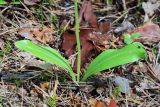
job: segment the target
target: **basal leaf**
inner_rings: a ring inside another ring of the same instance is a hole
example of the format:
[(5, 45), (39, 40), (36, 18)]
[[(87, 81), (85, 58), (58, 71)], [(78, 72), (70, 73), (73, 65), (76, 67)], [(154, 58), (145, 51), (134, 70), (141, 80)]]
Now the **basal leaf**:
[(67, 60), (63, 57), (62, 57), (60, 53), (54, 49), (53, 49), (49, 47), (44, 46), (40, 46), (28, 40), (20, 40), (22, 41), (18, 41), (15, 43), (16, 47), (17, 47), (22, 50), (26, 51), (39, 58), (43, 60), (52, 64), (55, 64), (67, 70), (71, 76), (74, 81), (76, 80), (75, 76), (76, 78), (75, 74), (72, 69)]
[(82, 79), (82, 80), (86, 80), (89, 76), (94, 75), (99, 72), (104, 70), (107, 69), (121, 65), (136, 61), (143, 58), (146, 58), (146, 52), (141, 43), (134, 43), (130, 44), (121, 49), (115, 49), (107, 50), (103, 52), (93, 60), (87, 69)]

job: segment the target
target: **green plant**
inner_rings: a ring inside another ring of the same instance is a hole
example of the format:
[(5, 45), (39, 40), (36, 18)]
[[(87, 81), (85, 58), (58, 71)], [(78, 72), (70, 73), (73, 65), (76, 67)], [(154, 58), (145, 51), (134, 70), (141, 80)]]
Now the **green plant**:
[(119, 87), (117, 86), (118, 87), (114, 87), (112, 93), (117, 100), (121, 92)]
[(130, 44), (134, 42), (134, 39), (136, 39), (140, 37), (140, 33), (138, 32), (133, 33), (132, 35), (128, 34), (123, 34), (124, 38), (124, 42), (127, 44)]
[(0, 106), (1, 107), (3, 107), (1, 103)]
[(113, 4), (113, 0), (106, 0), (106, 2), (108, 5), (112, 5)]
[(11, 52), (13, 48), (13, 43), (7, 40), (6, 41), (3, 48), (0, 50), (0, 57), (2, 57), (7, 54), (11, 53)]
[(76, 39), (78, 52), (77, 63), (77, 80), (79, 83), (80, 79), (80, 73), (81, 59), (81, 49), (80, 42), (79, 31), (79, 27), (78, 14), (78, 0), (74, 0), (75, 16), (75, 26), (76, 32), (75, 30), (76, 35)]
[[(131, 42), (128, 43), (128, 45), (121, 49), (110, 49), (103, 52), (94, 59), (89, 66), (86, 71), (82, 79), (84, 81), (90, 76), (95, 74), (103, 70), (118, 66), (124, 64), (125, 64), (136, 61), (142, 58), (145, 58), (146, 56), (146, 52), (141, 43), (132, 43), (132, 41), (130, 40)], [(42, 46), (35, 44), (32, 42), (28, 40), (24, 40), (16, 42), (15, 45), (20, 49), (27, 51), (41, 59), (46, 61), (52, 64), (55, 64), (67, 70), (70, 75), (73, 81), (77, 81), (78, 82), (80, 81), (80, 77), (81, 53), (80, 41), (79, 32), (78, 13), (78, 0), (74, 0), (75, 14), (75, 26), (76, 32), (75, 30), (76, 36), (77, 48), (78, 50), (77, 73), (75, 74), (72, 69), (70, 65), (67, 60), (63, 57), (62, 57), (60, 53), (54, 49), (50, 48), (51, 47)], [(131, 38), (132, 40), (132, 37), (130, 37)]]
[(9, 3), (4, 0), (0, 0), (0, 5), (11, 4), (19, 4), (21, 3), (17, 0), (13, 0), (15, 1)]
[(73, 71), (67, 60), (59, 54), (59, 52), (54, 49), (50, 48), (51, 47), (42, 46), (35, 44), (32, 42), (28, 40), (21, 40), (23, 41), (19, 41), (15, 43), (16, 46), (21, 49), (31, 53), (37, 57), (50, 63), (53, 64), (59, 65), (61, 67), (65, 69), (69, 72), (70, 75), (74, 82), (75, 80), (76, 82), (76, 75)]
[[(121, 65), (136, 61), (140, 60), (138, 59), (146, 58), (147, 55), (146, 52), (141, 43), (136, 42), (131, 44), (130, 44), (120, 49), (109, 49), (103, 52), (94, 59), (88, 67), (82, 79), (84, 81), (89, 77), (92, 75), (94, 75), (99, 72), (104, 70), (107, 69)], [(36, 56), (41, 59), (53, 64), (55, 64), (67, 70), (70, 75), (73, 81), (76, 81), (77, 79), (76, 75), (73, 71), (70, 65), (66, 59), (60, 55), (60, 53), (54, 49), (50, 48), (51, 47), (42, 46), (35, 44), (32, 42), (28, 40), (20, 40), (22, 41), (17, 41), (15, 44), (18, 48), (26, 51), (31, 53), (32, 55)]]
[(110, 49), (103, 52), (94, 59), (88, 67), (82, 79), (82, 80), (86, 80), (89, 76), (94, 75), (99, 72), (104, 70), (107, 69), (121, 65), (126, 64), (128, 63), (137, 61), (142, 58), (146, 58), (146, 52), (141, 43), (136, 42), (131, 44), (130, 44), (120, 49)]
[(47, 104), (51, 107), (56, 107), (57, 100), (55, 95), (51, 96), (47, 101)]

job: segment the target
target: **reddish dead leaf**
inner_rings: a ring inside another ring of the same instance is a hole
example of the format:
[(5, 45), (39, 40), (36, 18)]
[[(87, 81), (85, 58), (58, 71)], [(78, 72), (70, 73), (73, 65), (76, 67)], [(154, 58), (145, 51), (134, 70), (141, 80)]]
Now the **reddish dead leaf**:
[(106, 105), (101, 101), (99, 101), (95, 99), (90, 99), (89, 101), (92, 106), (93, 107), (106, 107)]
[(102, 33), (106, 33), (110, 30), (111, 26), (111, 23), (109, 22), (100, 22), (98, 25), (99, 31)]
[[(83, 65), (86, 60), (86, 59), (89, 55), (91, 51), (92, 51), (94, 47), (92, 43), (90, 41), (89, 43), (88, 36), (92, 30), (93, 29), (81, 29), (80, 32), (81, 49), (81, 57), (82, 55), (81, 60), (81, 64)], [(69, 57), (69, 56), (73, 54), (73, 53), (76, 49), (76, 41), (75, 32), (70, 30), (69, 30), (65, 32), (63, 36), (64, 39), (63, 40), (62, 48), (65, 52), (65, 55)], [(75, 63), (74, 67), (72, 68), (76, 71), (77, 64)]]
[(140, 39), (142, 39), (142, 41), (151, 42), (156, 42), (160, 41), (160, 29), (158, 25), (151, 22), (149, 22), (145, 24), (144, 25), (134, 29), (133, 31), (129, 32), (131, 34), (135, 32), (139, 32), (140, 34)]
[(103, 51), (109, 48), (109, 41), (111, 37), (112, 39), (111, 35), (105, 34), (100, 34), (102, 33), (99, 34), (95, 32), (91, 33), (90, 32), (89, 39), (91, 42), (92, 40), (92, 44), (100, 51)]
[(108, 106), (109, 107), (117, 107), (116, 103), (114, 99), (110, 100), (110, 102)]
[(86, 23), (87, 21), (89, 25), (91, 27), (96, 27), (94, 28), (98, 27), (97, 20), (97, 18), (94, 14), (92, 8), (91, 2), (88, 0), (84, 0), (82, 6), (80, 10), (79, 19), (79, 23), (83, 24), (82, 23), (83, 19)]
[(36, 40), (42, 43), (48, 43), (53, 41), (54, 40), (53, 37), (52, 32), (53, 32), (51, 28), (48, 28), (46, 27), (41, 30), (40, 28), (24, 28), (19, 30), (19, 34), (23, 37), (25, 37), (27, 39), (34, 40), (32, 41)]
[[(100, 46), (104, 47), (105, 49), (108, 48), (108, 44), (109, 38), (107, 33), (111, 26), (109, 22), (97, 23), (97, 19), (92, 10), (91, 2), (86, 0), (85, 0), (82, 5), (82, 9), (81, 7), (80, 11), (79, 24), (80, 22), (83, 26), (83, 27), (80, 27), (80, 33), (81, 51), (81, 65), (83, 66), (85, 62), (86, 62), (88, 57), (89, 57), (91, 53), (95, 48), (95, 47)], [(73, 54), (73, 53), (76, 49), (76, 38), (74, 29), (72, 29), (64, 32), (63, 37), (62, 50), (66, 51), (65, 52), (65, 55), (69, 57), (69, 56)], [(73, 67), (74, 71), (76, 71), (77, 65), (76, 60)], [(89, 24), (87, 27), (83, 25), (87, 23), (88, 24)]]

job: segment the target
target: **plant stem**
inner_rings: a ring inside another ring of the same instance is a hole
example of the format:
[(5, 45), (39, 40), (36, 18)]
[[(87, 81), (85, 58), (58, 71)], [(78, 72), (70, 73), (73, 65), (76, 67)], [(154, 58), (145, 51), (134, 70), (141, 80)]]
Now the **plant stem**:
[(79, 32), (79, 28), (78, 15), (78, 0), (74, 0), (74, 7), (75, 11), (74, 9), (75, 13), (75, 28), (76, 32), (75, 30), (76, 35), (76, 39), (78, 51), (77, 64), (77, 82), (81, 81), (80, 80), (80, 74), (81, 60), (81, 50), (80, 41)]

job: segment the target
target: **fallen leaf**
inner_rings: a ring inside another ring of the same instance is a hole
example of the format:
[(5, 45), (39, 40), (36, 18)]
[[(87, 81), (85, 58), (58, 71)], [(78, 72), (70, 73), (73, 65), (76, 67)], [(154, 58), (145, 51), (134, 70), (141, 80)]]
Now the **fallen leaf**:
[[(92, 9), (91, 2), (86, 0), (85, 0), (84, 1), (80, 10), (79, 20), (80, 26), (80, 33), (81, 51), (81, 65), (82, 67), (87, 60), (87, 59), (90, 55), (93, 50), (95, 50), (95, 47), (100, 46), (105, 47), (103, 48), (108, 48), (108, 44), (109, 38), (107, 33), (111, 26), (112, 25), (108, 22), (99, 23), (97, 22), (97, 18), (94, 14)], [(74, 29), (69, 29), (64, 32), (63, 37), (62, 50), (64, 50), (66, 56), (68, 57), (73, 54), (76, 50), (76, 38)], [(77, 68), (77, 61), (75, 61), (73, 69), (74, 69), (75, 72)]]
[(159, 86), (155, 86), (157, 85), (153, 82), (149, 80), (145, 79), (141, 82), (140, 82), (138, 86), (136, 86), (136, 91), (139, 92), (144, 92), (145, 90), (158, 89), (159, 89)]
[(111, 23), (109, 22), (99, 22), (98, 25), (98, 31), (103, 34), (108, 32), (109, 31), (111, 27)]
[(153, 3), (150, 1), (146, 2), (142, 2), (142, 6), (145, 12), (145, 17), (144, 22), (148, 21), (149, 19), (149, 17), (153, 16), (154, 13), (156, 9), (157, 10), (160, 5), (160, 2), (158, 1), (154, 3)]
[(92, 106), (93, 107), (106, 107), (106, 105), (101, 101), (94, 99), (90, 99), (89, 101)]
[[(83, 65), (86, 60), (86, 59), (90, 54), (90, 53), (94, 48), (93, 44), (90, 42), (89, 41), (87, 38), (87, 37), (91, 31), (89, 31), (93, 29), (87, 30), (89, 29), (81, 29), (80, 32), (81, 49), (81, 64)], [(76, 40), (75, 36), (74, 31), (66, 31), (63, 36), (64, 39), (63, 40), (62, 48), (65, 52), (65, 55), (69, 57), (69, 56), (73, 54), (73, 53), (76, 49)], [(77, 63), (75, 63), (73, 68), (74, 70), (75, 71), (76, 71), (77, 65)], [(68, 42), (69, 41), (71, 42)]]
[(117, 107), (116, 102), (114, 99), (111, 99), (109, 104), (108, 107)]
[(119, 76), (118, 76), (113, 78), (113, 83), (114, 81), (115, 85), (117, 85), (122, 93), (129, 94), (130, 95), (131, 94), (131, 90), (129, 84), (129, 82), (132, 82), (127, 79)]
[(144, 42), (159, 42), (160, 40), (160, 29), (158, 25), (151, 22), (148, 22), (143, 25), (139, 27), (134, 29), (130, 32), (127, 33), (132, 34), (134, 33), (137, 32), (141, 33), (140, 34), (140, 39), (136, 39), (139, 40), (140, 40)]
[(46, 71), (52, 71), (53, 69), (53, 65), (44, 61), (43, 61), (36, 59), (32, 59), (26, 63), (26, 67), (28, 68), (32, 67), (36, 67)]
[(23, 0), (26, 5), (31, 6), (36, 5), (42, 0)]
[(80, 10), (79, 17), (79, 23), (82, 23), (83, 19), (85, 22), (89, 22), (86, 24), (89, 24), (90, 27), (98, 27), (97, 18), (94, 14), (92, 8), (91, 2), (88, 0), (84, 0), (82, 6)]
[(40, 28), (36, 27), (34, 28), (23, 28), (18, 31), (18, 32), (21, 36), (27, 38), (25, 39), (29, 39), (33, 41), (37, 40), (38, 41), (45, 44), (53, 41), (54, 40), (53, 37), (52, 32), (53, 32), (51, 28), (44, 27), (42, 30)]
[(101, 51), (103, 51), (109, 48), (109, 41), (111, 37), (112, 39), (112, 35), (104, 34), (99, 33), (101, 34), (99, 34), (95, 32), (89, 34), (89, 38), (88, 38), (91, 42), (92, 40), (92, 43), (95, 47)]
[(124, 22), (113, 31), (116, 33), (118, 33), (126, 31), (130, 31), (134, 29), (134, 25), (130, 22), (126, 21)]

